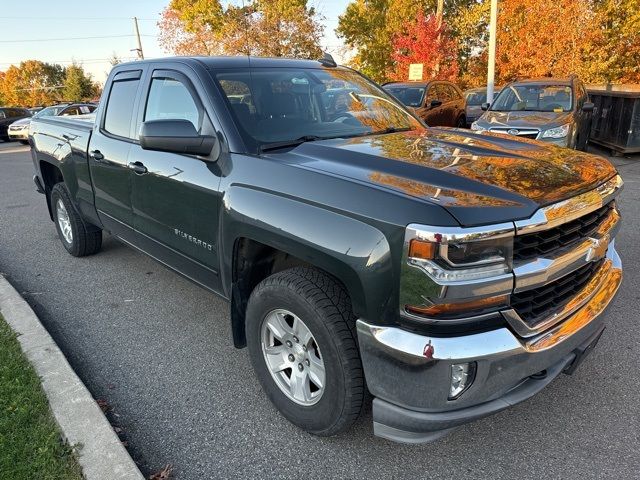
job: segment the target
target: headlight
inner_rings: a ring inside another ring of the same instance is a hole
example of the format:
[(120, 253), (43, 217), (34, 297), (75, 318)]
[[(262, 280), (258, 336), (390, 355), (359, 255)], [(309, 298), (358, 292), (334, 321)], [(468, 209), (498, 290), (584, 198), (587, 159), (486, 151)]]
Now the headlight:
[(412, 224), (407, 227), (405, 238), (405, 249), (401, 274), (400, 305), (403, 312), (427, 319), (444, 319), (495, 311), (508, 305), (513, 283), (512, 276), (514, 226), (511, 222), (485, 227), (464, 228), (448, 227), (436, 227)]
[(480, 126), (479, 126), (477, 122), (473, 122), (471, 125), (470, 129), (476, 131), (481, 132), (486, 130), (486, 129)]
[(503, 224), (491, 229), (480, 228), (462, 229), (443, 228), (435, 231), (415, 231), (415, 237), (409, 241), (408, 263), (422, 269), (436, 280), (454, 281), (475, 279), (499, 275), (510, 272), (512, 264), (513, 248), (513, 226), (509, 224)]
[(570, 124), (566, 124), (561, 126), (549, 129), (544, 131), (541, 138), (562, 138), (567, 136), (570, 128)]

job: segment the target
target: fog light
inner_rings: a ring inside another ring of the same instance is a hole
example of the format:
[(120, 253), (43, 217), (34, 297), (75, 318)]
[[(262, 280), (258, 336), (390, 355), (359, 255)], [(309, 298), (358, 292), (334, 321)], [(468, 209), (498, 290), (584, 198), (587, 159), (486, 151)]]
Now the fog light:
[(472, 384), (475, 377), (476, 363), (472, 361), (471, 363), (453, 364), (451, 366), (451, 376), (450, 393), (448, 399), (453, 401), (457, 398)]

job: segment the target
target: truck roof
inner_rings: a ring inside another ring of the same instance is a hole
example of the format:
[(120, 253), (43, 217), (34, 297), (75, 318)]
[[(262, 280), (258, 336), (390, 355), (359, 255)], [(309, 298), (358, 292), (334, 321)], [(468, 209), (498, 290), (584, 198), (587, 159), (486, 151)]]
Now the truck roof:
[(284, 68), (288, 67), (301, 68), (314, 68), (321, 69), (326, 68), (317, 60), (310, 60), (286, 58), (278, 58), (247, 56), (177, 56), (173, 57), (167, 57), (137, 61), (124, 62), (116, 66), (125, 66), (139, 65), (146, 63), (156, 63), (181, 62), (188, 63), (197, 62), (209, 69), (242, 68)]

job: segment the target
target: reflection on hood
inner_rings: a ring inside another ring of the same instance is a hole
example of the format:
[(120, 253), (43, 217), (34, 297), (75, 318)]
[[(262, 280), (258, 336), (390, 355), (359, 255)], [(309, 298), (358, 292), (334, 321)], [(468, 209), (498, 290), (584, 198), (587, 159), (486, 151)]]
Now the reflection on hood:
[(481, 134), (458, 129), (431, 128), (424, 131), (416, 131), (305, 143), (291, 151), (287, 158), (303, 167), (326, 172), (442, 205), (464, 225), (510, 220), (529, 217), (541, 206), (560, 201), (592, 189), (615, 175), (615, 168), (604, 158), (535, 141), (485, 132)]
[(545, 112), (519, 111), (503, 112), (490, 110), (485, 112), (481, 120), (484, 128), (499, 127), (529, 127), (542, 129), (562, 125), (571, 121), (572, 112)]

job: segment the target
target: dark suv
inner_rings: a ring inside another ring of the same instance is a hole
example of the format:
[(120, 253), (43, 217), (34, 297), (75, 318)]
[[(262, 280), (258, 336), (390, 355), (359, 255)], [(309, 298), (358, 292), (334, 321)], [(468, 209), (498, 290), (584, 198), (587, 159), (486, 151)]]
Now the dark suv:
[(6, 142), (9, 141), (8, 129), (9, 125), (18, 120), (23, 118), (27, 118), (31, 116), (30, 112), (26, 109), (22, 108), (0, 108), (0, 139)]
[(465, 100), (462, 91), (452, 82), (438, 80), (427, 82), (408, 82), (404, 83), (394, 82), (383, 85), (384, 89), (395, 97), (406, 106), (414, 110), (417, 116), (430, 126), (446, 126), (462, 128), (466, 126)]
[(539, 140), (570, 148), (585, 150), (587, 145), (591, 121), (591, 116), (594, 106), (589, 100), (586, 89), (581, 81), (575, 75), (567, 78), (543, 78), (515, 81), (505, 86), (492, 104), (484, 103), (481, 108), (486, 112), (470, 126), (474, 130), (481, 131), (485, 130)]

